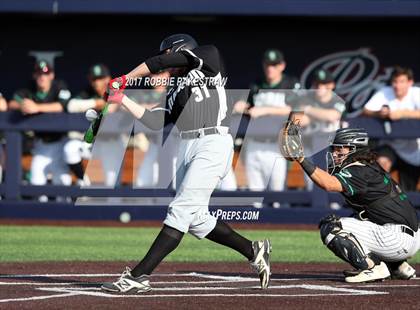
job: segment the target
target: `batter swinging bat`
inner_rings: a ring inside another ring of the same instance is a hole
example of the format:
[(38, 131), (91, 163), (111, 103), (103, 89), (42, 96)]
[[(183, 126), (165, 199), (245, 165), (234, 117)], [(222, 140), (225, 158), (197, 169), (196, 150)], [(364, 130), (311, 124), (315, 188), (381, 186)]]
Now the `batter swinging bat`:
[[(90, 122), (91, 120), (91, 124), (88, 129), (85, 133), (84, 137), (84, 141), (91, 144), (94, 140), (96, 136), (100, 126), (100, 124), (103, 118), (108, 112), (109, 103), (107, 101), (108, 97), (108, 93), (106, 93), (104, 97), (104, 99), (107, 103), (99, 114), (99, 116), (93, 109), (87, 110), (85, 116)], [(111, 87), (115, 90), (120, 89), (124, 89), (125, 87), (126, 86), (122, 87), (121, 86), (118, 81), (114, 81), (113, 83), (112, 81)]]

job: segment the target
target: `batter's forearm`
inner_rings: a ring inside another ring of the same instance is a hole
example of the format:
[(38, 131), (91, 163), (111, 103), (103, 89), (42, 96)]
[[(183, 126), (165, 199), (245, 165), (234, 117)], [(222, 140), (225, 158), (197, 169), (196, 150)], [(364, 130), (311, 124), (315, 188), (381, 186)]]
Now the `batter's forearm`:
[(179, 52), (177, 53), (163, 54), (152, 57), (148, 59), (126, 75), (126, 79), (131, 79), (135, 78), (148, 76), (152, 73), (156, 73), (162, 70), (170, 68), (177, 68), (181, 67), (194, 66), (186, 56)]
[(141, 77), (149, 76), (151, 73), (148, 67), (144, 61), (143, 63), (142, 63), (126, 75), (127, 80)]
[(156, 108), (156, 110), (149, 110), (137, 103), (132, 100), (125, 95), (122, 100), (122, 106), (130, 112), (134, 117), (140, 121), (147, 127), (153, 130), (158, 130), (164, 127), (165, 120), (165, 114), (164, 109), (160, 108)]
[(131, 113), (134, 117), (138, 119), (142, 118), (145, 112), (145, 108), (132, 100), (129, 97), (125, 96), (124, 95), (122, 102), (123, 107)]

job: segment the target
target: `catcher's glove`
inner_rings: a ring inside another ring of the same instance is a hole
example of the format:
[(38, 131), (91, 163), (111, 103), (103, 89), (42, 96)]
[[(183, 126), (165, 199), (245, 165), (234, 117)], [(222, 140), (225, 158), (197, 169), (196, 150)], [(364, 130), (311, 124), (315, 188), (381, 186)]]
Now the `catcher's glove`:
[(282, 154), (287, 160), (292, 161), (298, 160), (299, 161), (303, 160), (304, 156), (304, 152), (302, 140), (300, 130), (301, 128), (298, 120), (288, 120), (282, 129), (280, 133), (279, 141), (280, 145), (280, 150)]

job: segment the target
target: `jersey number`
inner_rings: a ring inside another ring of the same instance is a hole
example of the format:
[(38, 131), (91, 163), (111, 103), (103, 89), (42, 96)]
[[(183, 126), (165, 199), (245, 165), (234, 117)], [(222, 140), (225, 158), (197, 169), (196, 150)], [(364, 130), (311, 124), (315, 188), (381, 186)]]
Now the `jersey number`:
[[(205, 85), (201, 87), (194, 87), (191, 89), (195, 96), (195, 98), (194, 98), (196, 102), (201, 102), (204, 98), (205, 95), (205, 98), (209, 98), (210, 96), (208, 89), (206, 85)], [(204, 97), (203, 95), (204, 92)]]

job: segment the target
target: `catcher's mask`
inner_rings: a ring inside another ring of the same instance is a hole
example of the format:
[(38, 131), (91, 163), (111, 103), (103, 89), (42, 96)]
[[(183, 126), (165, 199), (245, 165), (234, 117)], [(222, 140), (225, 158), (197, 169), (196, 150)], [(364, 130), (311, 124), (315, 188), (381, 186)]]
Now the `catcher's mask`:
[(175, 34), (170, 36), (163, 39), (160, 45), (160, 54), (167, 52), (167, 51), (171, 53), (177, 52), (183, 50), (191, 50), (197, 47), (199, 45), (198, 44), (195, 39), (191, 36), (187, 34)]
[(326, 155), (327, 168), (329, 173), (332, 174), (336, 172), (347, 162), (350, 162), (352, 158), (355, 154), (368, 148), (368, 144), (369, 138), (366, 130), (359, 128), (344, 128), (336, 131), (334, 139), (330, 143), (329, 150)]

